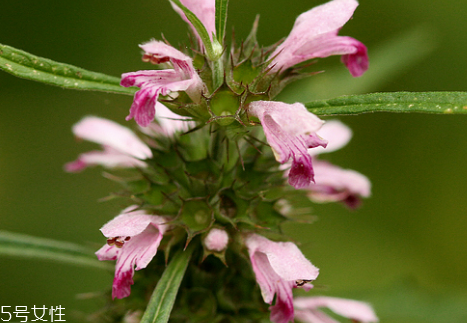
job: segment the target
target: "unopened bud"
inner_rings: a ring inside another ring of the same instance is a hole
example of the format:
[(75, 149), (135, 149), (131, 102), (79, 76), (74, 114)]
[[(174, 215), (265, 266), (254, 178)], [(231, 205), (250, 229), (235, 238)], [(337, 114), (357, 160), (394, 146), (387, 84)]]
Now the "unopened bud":
[(226, 231), (221, 229), (213, 228), (208, 234), (205, 239), (204, 242), (205, 245), (208, 250), (216, 251), (218, 252), (222, 251), (226, 248), (228, 243), (229, 237)]

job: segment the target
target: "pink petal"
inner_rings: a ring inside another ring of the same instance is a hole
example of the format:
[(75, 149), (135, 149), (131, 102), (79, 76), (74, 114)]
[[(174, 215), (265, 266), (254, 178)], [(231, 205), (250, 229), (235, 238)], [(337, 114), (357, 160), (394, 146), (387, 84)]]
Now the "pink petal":
[(68, 172), (78, 172), (90, 166), (94, 166), (99, 165), (110, 169), (115, 168), (134, 168), (136, 167), (143, 168), (147, 166), (145, 162), (130, 156), (124, 154), (106, 146), (104, 151), (92, 151), (80, 154), (77, 160), (66, 164), (64, 169)]
[(188, 131), (196, 126), (196, 123), (189, 118), (176, 114), (166, 107), (160, 103), (161, 107), (158, 106), (157, 120), (165, 132), (166, 136), (173, 136), (175, 133)]
[[(151, 84), (160, 86), (179, 81), (185, 80), (190, 81), (183, 85), (171, 85), (169, 91), (173, 92), (186, 90), (187, 93), (194, 102), (199, 102), (202, 92), (208, 90), (193, 67), (193, 63), (191, 58), (171, 46), (159, 41), (153, 40), (139, 46), (144, 50), (146, 54), (154, 57), (158, 60), (169, 61), (173, 64), (173, 70), (160, 70), (154, 74), (155, 71), (141, 71), (135, 73), (145, 73), (149, 78)], [(133, 84), (136, 86), (142, 87), (145, 79), (141, 79), (141, 84)], [(125, 85), (128, 80), (122, 79), (122, 86), (129, 86)], [(127, 77), (131, 74), (131, 73), (121, 75)], [(162, 95), (166, 95), (168, 93), (161, 93)]]
[(152, 153), (149, 147), (142, 142), (131, 130), (112, 121), (106, 119), (95, 117), (86, 117), (72, 127), (73, 133), (78, 137), (90, 141), (114, 148), (116, 150), (124, 154), (141, 159), (152, 158)]
[(143, 210), (134, 210), (138, 207), (134, 205), (123, 210), (121, 214), (108, 222), (100, 229), (104, 236), (109, 237), (134, 236), (144, 231), (150, 224), (157, 228), (163, 235), (167, 227), (164, 223), (166, 222), (165, 218), (148, 214)]
[(156, 106), (159, 95), (165, 96), (173, 92), (185, 91), (192, 100), (198, 104), (206, 87), (195, 70), (193, 66), (191, 58), (172, 47), (162, 42), (154, 40), (141, 45), (146, 54), (152, 56), (156, 61), (165, 62), (170, 61), (175, 69), (157, 70), (149, 70), (126, 73), (122, 74), (121, 85), (126, 87), (135, 86), (142, 88), (135, 95), (133, 103), (130, 109), (130, 113), (125, 120), (134, 118), (139, 125), (146, 128), (154, 119), (156, 112)]
[(286, 323), (292, 320), (294, 316), (293, 311), (293, 300), (292, 289), (295, 283), (292, 281), (285, 281), (275, 272), (265, 254), (258, 252), (250, 252), (250, 258), (257, 281), (261, 289), (262, 295), (265, 303), (271, 304), (274, 298), (274, 295), (277, 295), (275, 305), (270, 307), (271, 313), (271, 321), (275, 323)]
[(305, 280), (315, 280), (319, 273), (319, 269), (312, 265), (310, 261), (306, 259), (296, 245), (291, 242), (275, 242), (256, 234), (252, 234), (247, 239), (246, 244), (249, 250), (256, 252), (260, 252), (265, 254), (273, 269), (281, 278), (288, 281)]
[(308, 281), (314, 280), (318, 276), (319, 270), (315, 267), (305, 258), (296, 245), (290, 242), (274, 242), (256, 234), (251, 234), (246, 238), (245, 243), (248, 249), (253, 269), (255, 273), (256, 279), (261, 289), (262, 295), (265, 302), (271, 304), (277, 294), (275, 306), (270, 307), (271, 313), (271, 321), (275, 323), (285, 323), (293, 321), (292, 288), (297, 287), (297, 281), (303, 280)]
[(284, 323), (293, 322), (294, 317), (293, 298), (292, 292), (293, 284), (292, 282), (284, 282), (277, 285), (276, 293), (277, 293), (276, 301), (275, 305), (268, 308), (271, 312), (270, 317), (271, 322), (278, 323)]
[(64, 166), (64, 170), (67, 172), (74, 173), (79, 172), (83, 170), (88, 167), (88, 165), (78, 157), (78, 159), (74, 161), (66, 163)]
[(158, 88), (154, 87), (150, 87), (139, 90), (135, 93), (134, 100), (130, 109), (130, 112), (126, 119), (128, 121), (134, 118), (138, 125), (145, 127), (149, 125), (154, 119), (156, 111), (155, 109), (157, 100), (159, 93)]
[(131, 206), (126, 209), (118, 216), (104, 225), (101, 229), (104, 235), (112, 240), (118, 238), (121, 245), (106, 245), (96, 252), (99, 260), (112, 260), (117, 259), (115, 275), (112, 293), (113, 298), (122, 298), (129, 295), (133, 279), (134, 269), (139, 270), (145, 268), (155, 255), (165, 232), (167, 230), (166, 221), (163, 217), (150, 215), (141, 210), (135, 210), (137, 206)]
[(318, 136), (328, 141), (326, 148), (321, 147), (317, 147), (313, 149), (309, 149), (308, 152), (311, 156), (315, 156), (319, 154), (324, 153), (332, 152), (341, 148), (345, 146), (350, 140), (352, 136), (352, 130), (347, 126), (341, 122), (337, 120), (327, 120), (323, 125), (317, 132)]
[(369, 67), (369, 60), (366, 46), (362, 43), (352, 38), (350, 38), (353, 43), (354, 48), (356, 48), (356, 52), (348, 52), (348, 54), (341, 56), (341, 61), (346, 65), (353, 77), (358, 77), (364, 74)]
[(350, 208), (354, 208), (358, 207), (361, 197), (369, 197), (371, 193), (371, 184), (367, 177), (353, 170), (345, 170), (341, 168), (324, 161), (314, 160), (315, 179), (315, 183), (310, 185), (306, 188), (309, 192), (308, 195), (313, 201), (321, 203), (328, 202), (342, 201), (347, 204)]
[(313, 114), (307, 111), (305, 107), (300, 103), (288, 104), (280, 102), (266, 101), (255, 101), (250, 103), (249, 108), (250, 114), (259, 118), (261, 122), (267, 140), (273, 150), (277, 161), (281, 163), (286, 163), (292, 157), (292, 167), (289, 173), (289, 183), (296, 188), (302, 188), (310, 184), (313, 180), (313, 170), (311, 157), (308, 152), (308, 148), (319, 146), (326, 146), (326, 141), (315, 134), (324, 122)]
[(350, 37), (341, 37), (336, 35), (339, 30), (352, 16), (359, 2), (353, 0), (334, 0), (312, 9), (302, 14), (298, 17), (290, 34), (286, 39), (270, 56), (273, 59), (270, 65), (272, 73), (291, 67), (301, 62), (314, 58), (321, 57), (321, 58), (333, 55), (343, 55), (343, 61), (349, 69), (353, 76), (359, 76), (363, 74), (368, 67), (368, 58), (365, 45)]
[(326, 314), (318, 310), (303, 310), (295, 309), (295, 318), (299, 320), (300, 322), (305, 323), (341, 323), (336, 320), (335, 320)]
[(116, 260), (120, 249), (115, 246), (110, 246), (107, 244), (106, 244), (102, 247), (95, 253), (98, 259), (98, 260), (102, 261), (107, 260)]
[(128, 86), (136, 85), (141, 87), (141, 90), (136, 92), (133, 103), (130, 109), (130, 114), (127, 116), (126, 121), (134, 118), (138, 125), (145, 127), (149, 125), (149, 123), (153, 121), (156, 113), (156, 103), (159, 95), (169, 95), (171, 92), (186, 91), (194, 84), (194, 79), (182, 79), (183, 75), (173, 70), (153, 70), (151, 71), (143, 71), (128, 73), (122, 75), (122, 84), (132, 84)]
[(356, 321), (365, 323), (372, 322), (377, 322), (379, 321), (376, 315), (370, 305), (366, 303), (358, 301), (332, 297), (322, 297), (300, 297), (294, 299), (294, 306), (298, 309), (305, 311), (306, 310), (314, 310), (320, 307), (326, 307), (328, 308), (337, 314)]
[(288, 173), (288, 183), (296, 189), (300, 189), (306, 187), (311, 184), (314, 180), (314, 171), (312, 165), (312, 160), (310, 156), (306, 154), (295, 155), (294, 153), (292, 164), (289, 172)]
[(147, 127), (140, 127), (140, 131), (150, 136), (155, 137), (164, 136), (171, 137), (180, 132), (184, 132), (188, 131), (196, 126), (196, 122), (192, 121), (191, 118), (179, 115), (173, 112), (160, 102), (156, 102), (156, 111), (157, 109), (156, 118), (157, 122), (150, 123)]
[(144, 231), (128, 240), (119, 252), (117, 259), (116, 268), (112, 291), (112, 298), (122, 298), (127, 297), (130, 293), (130, 288), (133, 283), (133, 277), (135, 268), (136, 266), (136, 270), (144, 269), (156, 254), (162, 237), (162, 233), (152, 226), (148, 226)]
[(163, 61), (166, 59), (170, 60), (187, 61), (191, 62), (192, 59), (188, 56), (171, 46), (161, 41), (151, 40), (151, 41), (141, 44), (140, 47), (146, 54), (150, 54), (155, 56)]

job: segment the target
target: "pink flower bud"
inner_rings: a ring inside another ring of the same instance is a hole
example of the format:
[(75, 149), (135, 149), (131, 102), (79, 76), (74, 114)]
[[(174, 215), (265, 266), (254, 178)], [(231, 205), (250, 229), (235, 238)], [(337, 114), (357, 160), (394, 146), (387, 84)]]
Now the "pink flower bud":
[(229, 238), (229, 237), (226, 231), (221, 229), (213, 228), (208, 234), (205, 239), (204, 242), (205, 245), (208, 250), (217, 251), (219, 252), (224, 250), (227, 246)]

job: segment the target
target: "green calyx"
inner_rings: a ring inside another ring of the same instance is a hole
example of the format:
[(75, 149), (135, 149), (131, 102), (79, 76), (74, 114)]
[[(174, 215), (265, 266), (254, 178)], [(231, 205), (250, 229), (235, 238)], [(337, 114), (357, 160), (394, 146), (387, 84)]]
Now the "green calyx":
[(107, 178), (117, 181), (123, 186), (123, 190), (113, 194), (112, 198), (119, 197), (129, 199), (131, 204), (136, 204), (150, 213), (166, 217), (172, 227), (182, 229), (171, 231), (168, 235), (175, 234), (179, 236), (178, 240), (192, 241), (195, 237), (209, 231), (214, 225), (230, 230), (239, 230), (248, 232), (263, 230), (280, 233), (280, 225), (288, 219), (278, 211), (276, 204), (292, 190), (287, 184), (269, 147), (256, 139), (260, 134), (257, 128), (251, 127), (248, 133), (240, 123), (236, 122), (228, 126), (221, 126), (215, 122), (193, 131), (188, 135), (175, 135), (171, 137), (148, 137), (146, 141), (153, 143), (153, 159), (146, 160), (147, 168), (136, 169), (129, 174), (115, 171), (113, 175), (107, 174)]

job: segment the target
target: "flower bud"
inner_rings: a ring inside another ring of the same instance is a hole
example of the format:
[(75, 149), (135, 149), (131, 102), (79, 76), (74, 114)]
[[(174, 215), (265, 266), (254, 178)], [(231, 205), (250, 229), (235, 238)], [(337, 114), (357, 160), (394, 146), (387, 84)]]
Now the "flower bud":
[(221, 252), (222, 251), (226, 248), (228, 243), (229, 237), (226, 231), (222, 229), (213, 228), (208, 234), (204, 240), (204, 243), (207, 249), (213, 251)]

